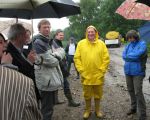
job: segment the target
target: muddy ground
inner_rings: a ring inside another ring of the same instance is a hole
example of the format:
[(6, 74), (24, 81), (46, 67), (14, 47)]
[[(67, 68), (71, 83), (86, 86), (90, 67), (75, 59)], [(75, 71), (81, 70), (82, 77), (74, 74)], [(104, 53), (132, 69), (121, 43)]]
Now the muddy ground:
[[(124, 74), (123, 69), (123, 65), (124, 63), (121, 57), (123, 47), (119, 48), (111, 48), (109, 49), (110, 53), (111, 61), (108, 72), (107, 73), (105, 77), (104, 94), (103, 98), (101, 102), (101, 109), (105, 114), (105, 118), (102, 119), (104, 120), (135, 120), (137, 119), (136, 114), (132, 116), (128, 117), (126, 114), (130, 107), (130, 101), (126, 86)], [(54, 109), (53, 120), (83, 120), (82, 115), (83, 117), (84, 107), (85, 103), (82, 94), (82, 87), (79, 79), (76, 79), (76, 73), (73, 66), (72, 64), (71, 74), (69, 78), (70, 86), (73, 96), (74, 100), (81, 103), (81, 107), (72, 108), (74, 107), (68, 107), (66, 98), (65, 97), (62, 88), (59, 92), (59, 100), (61, 101), (65, 101), (65, 103), (60, 105), (56, 105)], [(148, 60), (147, 67), (147, 74), (144, 80), (143, 87), (144, 95), (146, 100), (147, 110), (147, 120), (150, 120), (150, 85), (147, 79), (150, 75), (150, 60)], [(95, 116), (94, 111), (94, 103), (92, 109), (93, 112), (89, 119), (90, 120), (100, 120)]]

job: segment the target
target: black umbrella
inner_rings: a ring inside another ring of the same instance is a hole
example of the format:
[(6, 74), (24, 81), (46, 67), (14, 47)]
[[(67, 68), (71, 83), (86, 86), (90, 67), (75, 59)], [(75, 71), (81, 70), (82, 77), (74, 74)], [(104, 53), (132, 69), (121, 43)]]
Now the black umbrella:
[(137, 0), (135, 1), (149, 6), (150, 6), (150, 0)]
[(0, 3), (0, 17), (15, 18), (29, 19), (42, 18), (59, 18), (72, 15), (79, 14), (80, 12), (80, 7), (75, 3), (71, 0), (19, 0), (21, 1), (15, 0), (1, 0)]

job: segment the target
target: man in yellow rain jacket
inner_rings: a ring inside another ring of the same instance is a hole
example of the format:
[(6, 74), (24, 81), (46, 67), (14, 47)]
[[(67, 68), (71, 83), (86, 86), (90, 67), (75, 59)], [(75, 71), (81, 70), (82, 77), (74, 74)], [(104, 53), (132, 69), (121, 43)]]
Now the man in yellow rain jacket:
[(103, 93), (104, 74), (106, 73), (110, 61), (109, 58), (109, 54), (104, 42), (99, 39), (98, 38), (98, 32), (94, 26), (89, 26), (86, 30), (86, 38), (80, 41), (78, 44), (74, 58), (74, 61), (77, 69), (81, 75), (81, 82), (83, 86), (83, 93), (85, 100), (86, 105), (85, 110), (83, 117), (84, 119), (88, 119), (90, 115), (91, 111), (91, 101), (92, 97), (94, 97), (95, 105), (95, 112), (97, 117), (99, 118), (103, 117), (103, 113), (100, 110), (100, 101), (102, 97)]

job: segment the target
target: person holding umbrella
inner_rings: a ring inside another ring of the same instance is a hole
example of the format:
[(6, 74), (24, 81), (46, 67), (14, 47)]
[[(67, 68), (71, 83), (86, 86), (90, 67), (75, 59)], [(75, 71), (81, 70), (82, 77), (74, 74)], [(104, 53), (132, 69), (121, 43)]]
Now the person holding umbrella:
[(131, 99), (131, 108), (127, 114), (128, 115), (134, 114), (138, 111), (139, 120), (146, 120), (146, 105), (142, 89), (143, 81), (143, 80), (145, 76), (146, 65), (147, 57), (147, 47), (145, 41), (141, 40), (140, 39), (138, 32), (134, 30), (129, 30), (126, 35), (126, 39), (130, 42), (125, 48), (122, 55), (124, 62), (125, 60), (124, 68), (124, 72), (125, 72), (127, 88)]

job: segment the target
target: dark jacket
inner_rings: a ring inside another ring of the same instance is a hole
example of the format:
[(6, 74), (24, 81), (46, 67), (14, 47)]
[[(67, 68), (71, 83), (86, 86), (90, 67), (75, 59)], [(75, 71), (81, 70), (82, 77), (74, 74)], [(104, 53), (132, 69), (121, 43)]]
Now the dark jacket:
[(33, 48), (32, 45), (33, 47), (32, 42), (29, 43), (25, 45), (25, 46), (29, 47), (27, 49), (23, 47), (23, 54), (27, 57), (30, 52)]
[(40, 34), (39, 34), (35, 36), (34, 36), (33, 40), (33, 44), (34, 48), (35, 49), (37, 54), (41, 54), (46, 52), (47, 50), (51, 49), (51, 45), (49, 45), (50, 39), (49, 39), (45, 37)]
[(35, 86), (35, 90), (37, 97), (38, 100), (40, 97), (37, 87), (36, 88), (35, 77), (34, 70), (34, 66), (29, 63), (26, 58), (21, 55), (24, 54), (18, 51), (20, 50), (17, 50), (15, 46), (10, 42), (9, 41), (7, 48), (7, 52), (10, 53), (13, 59), (12, 64), (18, 67), (18, 71), (25, 75), (33, 80)]
[[(69, 72), (67, 68), (67, 62), (65, 57), (64, 59), (62, 59), (59, 63), (64, 79), (65, 78), (69, 76)], [(60, 47), (63, 48), (63, 45), (61, 41), (56, 39), (52, 39), (54, 40), (49, 44), (52, 44), (53, 47), (57, 49), (58, 48)]]

